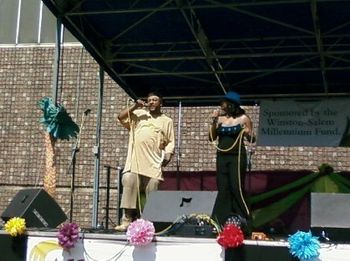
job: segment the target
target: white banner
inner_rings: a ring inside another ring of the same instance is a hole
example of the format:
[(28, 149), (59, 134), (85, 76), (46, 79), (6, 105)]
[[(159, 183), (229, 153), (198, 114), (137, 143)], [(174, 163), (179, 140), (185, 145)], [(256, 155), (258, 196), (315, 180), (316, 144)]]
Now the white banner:
[[(225, 261), (225, 250), (217, 243), (215, 239), (185, 238), (162, 238), (146, 246), (140, 247), (134, 247), (129, 245), (124, 241), (113, 239), (111, 235), (107, 235), (111, 239), (89, 239), (79, 240), (74, 247), (68, 251), (64, 251), (58, 244), (57, 239), (51, 237), (37, 236), (28, 236), (26, 261), (165, 261), (185, 261), (189, 260), (194, 261)], [(316, 260), (323, 261), (348, 261), (350, 253), (350, 244), (332, 244), (321, 244), (320, 255)], [(246, 251), (256, 251), (261, 254), (265, 253), (269, 247), (268, 252), (274, 251), (273, 248), (285, 248), (286, 252), (289, 245), (288, 241), (245, 240), (243, 245), (256, 247), (254, 248), (246, 248)], [(276, 252), (276, 258), (278, 258), (280, 252)]]
[(182, 238), (175, 240), (170, 238), (158, 239), (157, 242), (153, 242), (146, 246), (135, 247), (122, 240), (111, 239), (113, 236), (108, 235), (110, 239), (80, 239), (70, 251), (64, 251), (58, 243), (58, 240), (54, 238), (35, 236), (29, 236), (27, 246), (27, 261), (112, 261), (116, 260), (125, 261), (161, 261), (165, 260), (169, 261), (190, 260), (213, 261), (224, 261), (224, 249), (217, 243), (215, 239), (194, 239)]
[(260, 117), (257, 144), (265, 146), (337, 146), (350, 147), (350, 99), (327, 99), (316, 101), (304, 101), (286, 100), (282, 101), (262, 100), (260, 108)]

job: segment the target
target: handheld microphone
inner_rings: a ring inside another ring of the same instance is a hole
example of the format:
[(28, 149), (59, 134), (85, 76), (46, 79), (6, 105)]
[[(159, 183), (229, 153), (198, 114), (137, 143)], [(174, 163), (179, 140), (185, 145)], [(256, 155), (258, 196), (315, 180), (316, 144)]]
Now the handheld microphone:
[[(137, 100), (130, 98), (127, 100), (130, 102), (132, 102), (136, 104), (140, 104), (140, 102), (137, 102), (141, 100)], [(142, 100), (142, 105), (143, 107), (147, 107), (150, 105), (148, 103)]]

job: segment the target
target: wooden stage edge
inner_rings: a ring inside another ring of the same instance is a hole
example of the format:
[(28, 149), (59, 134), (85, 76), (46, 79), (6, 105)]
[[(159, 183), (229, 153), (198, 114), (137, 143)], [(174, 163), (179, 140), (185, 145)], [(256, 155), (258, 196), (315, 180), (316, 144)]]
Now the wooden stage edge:
[[(229, 261), (233, 260), (244, 261), (274, 260), (279, 261), (298, 260), (289, 253), (287, 238), (279, 240), (270, 241), (256, 240), (245, 240), (243, 246), (235, 249), (225, 250), (216, 242), (215, 238), (200, 238), (165, 236), (156, 236), (152, 242), (146, 246), (140, 247), (136, 247), (128, 244), (125, 234), (95, 232), (81, 233), (79, 241), (75, 245), (70, 251), (65, 251), (58, 245), (57, 236), (57, 231), (27, 231), (26, 236), (16, 239), (12, 238), (4, 231), (0, 229), (0, 237), (1, 253), (0, 260), (9, 260), (14, 261), (19, 260), (36, 261), (40, 260), (45, 261), (53, 260), (62, 261), (66, 260), (73, 261), (93, 260), (150, 261), (194, 260), (207, 261)], [(340, 243), (321, 243), (319, 261), (348, 261), (350, 254), (350, 244)]]

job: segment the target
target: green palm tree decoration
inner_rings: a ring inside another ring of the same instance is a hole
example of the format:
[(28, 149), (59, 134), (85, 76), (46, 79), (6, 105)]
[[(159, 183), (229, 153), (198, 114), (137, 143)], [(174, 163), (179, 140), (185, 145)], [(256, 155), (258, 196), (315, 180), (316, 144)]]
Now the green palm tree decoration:
[(55, 144), (58, 139), (67, 140), (71, 138), (76, 138), (79, 132), (79, 127), (72, 119), (65, 109), (61, 104), (56, 105), (50, 97), (45, 97), (39, 101), (38, 105), (43, 112), (43, 116), (40, 118), (40, 122), (45, 128), (45, 148), (46, 152), (45, 165), (44, 185), (44, 189), (53, 197), (55, 197), (56, 190), (57, 168), (56, 170)]

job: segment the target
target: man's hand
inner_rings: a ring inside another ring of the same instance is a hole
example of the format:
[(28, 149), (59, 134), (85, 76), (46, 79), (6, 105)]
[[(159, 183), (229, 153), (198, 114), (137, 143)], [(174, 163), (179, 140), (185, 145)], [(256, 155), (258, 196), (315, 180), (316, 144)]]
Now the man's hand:
[(140, 99), (139, 99), (137, 100), (136, 101), (135, 106), (136, 108), (140, 108), (147, 107), (147, 103), (144, 101)]
[(172, 154), (170, 153), (165, 153), (164, 158), (162, 163), (162, 167), (168, 166), (167, 165), (170, 161), (172, 157)]

